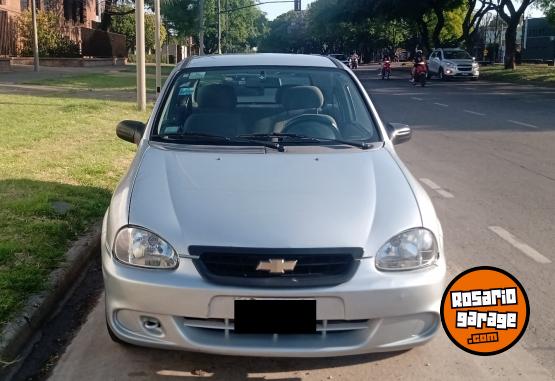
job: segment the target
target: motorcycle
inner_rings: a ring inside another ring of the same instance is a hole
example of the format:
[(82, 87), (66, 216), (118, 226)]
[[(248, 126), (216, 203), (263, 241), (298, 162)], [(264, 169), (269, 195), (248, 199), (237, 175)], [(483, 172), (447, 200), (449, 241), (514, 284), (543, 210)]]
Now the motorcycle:
[(386, 78), (389, 80), (390, 79), (391, 71), (391, 63), (389, 60), (385, 60), (382, 65), (382, 69), (381, 78), (382, 80)]
[(420, 61), (417, 65), (415, 69), (414, 79), (413, 84), (415, 87), (418, 82), (422, 87), (426, 86), (426, 82), (428, 70), (427, 65), (425, 61)]

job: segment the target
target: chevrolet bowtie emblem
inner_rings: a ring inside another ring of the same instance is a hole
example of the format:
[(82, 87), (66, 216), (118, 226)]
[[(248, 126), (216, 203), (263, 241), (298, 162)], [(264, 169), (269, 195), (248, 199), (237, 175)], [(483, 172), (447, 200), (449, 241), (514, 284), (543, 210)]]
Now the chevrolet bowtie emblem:
[(260, 261), (256, 269), (258, 271), (267, 271), (273, 274), (282, 274), (288, 271), (292, 271), (296, 268), (297, 260), (286, 261), (283, 259), (270, 259), (266, 261)]

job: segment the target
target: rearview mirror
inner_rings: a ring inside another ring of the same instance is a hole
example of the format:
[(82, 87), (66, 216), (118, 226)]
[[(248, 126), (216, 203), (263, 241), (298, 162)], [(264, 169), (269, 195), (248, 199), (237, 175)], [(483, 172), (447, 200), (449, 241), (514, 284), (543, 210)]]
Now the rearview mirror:
[(404, 143), (410, 140), (412, 136), (412, 130), (408, 125), (400, 123), (388, 123), (388, 134), (390, 139), (395, 146), (399, 144)]
[(129, 120), (125, 120), (120, 122), (117, 126), (116, 131), (117, 136), (122, 139), (129, 142), (134, 143), (138, 145), (143, 135), (146, 126), (143, 122)]

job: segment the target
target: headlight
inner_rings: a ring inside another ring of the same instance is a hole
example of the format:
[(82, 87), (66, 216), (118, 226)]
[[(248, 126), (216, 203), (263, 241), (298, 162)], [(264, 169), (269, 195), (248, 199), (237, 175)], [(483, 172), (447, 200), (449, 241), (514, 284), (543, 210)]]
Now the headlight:
[(171, 269), (176, 267), (178, 263), (178, 257), (175, 251), (170, 244), (155, 234), (144, 229), (136, 227), (127, 227), (120, 230), (116, 238), (114, 246), (114, 254), (118, 260), (127, 264), (140, 267), (153, 268)]
[(415, 228), (403, 232), (394, 237), (381, 247), (376, 256), (376, 267), (380, 270), (410, 270), (422, 268), (434, 264), (437, 260), (439, 254), (436, 240), (432, 232), (423, 228)]
[(479, 64), (477, 62), (473, 62), (472, 65), (473, 68), (478, 68), (479, 66)]
[(449, 62), (445, 62), (445, 66), (451, 68), (455, 67), (455, 65), (453, 63)]

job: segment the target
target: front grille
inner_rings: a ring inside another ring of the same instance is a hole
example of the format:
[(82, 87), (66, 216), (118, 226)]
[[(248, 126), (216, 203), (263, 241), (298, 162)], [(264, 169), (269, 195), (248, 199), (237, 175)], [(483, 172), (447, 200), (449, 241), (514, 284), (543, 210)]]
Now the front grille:
[[(250, 287), (312, 287), (337, 285), (350, 279), (356, 270), (363, 253), (361, 248), (288, 249), (271, 249), (216, 247), (191, 246), (189, 250), (190, 254), (198, 257), (194, 262), (197, 269), (202, 276), (209, 281), (221, 284)], [(282, 274), (274, 274), (256, 269), (261, 261), (267, 261), (271, 259), (282, 259), (286, 261), (296, 261), (295, 268)]]
[[(365, 330), (369, 328), (369, 320), (365, 319), (359, 320), (317, 320), (316, 329), (317, 334), (324, 334), (331, 332), (350, 331)], [(205, 319), (184, 317), (182, 322), (185, 327), (212, 330), (218, 331), (233, 332), (234, 330), (234, 319)]]
[(472, 68), (470, 67), (460, 67), (459, 65), (458, 70), (461, 71), (471, 71)]

